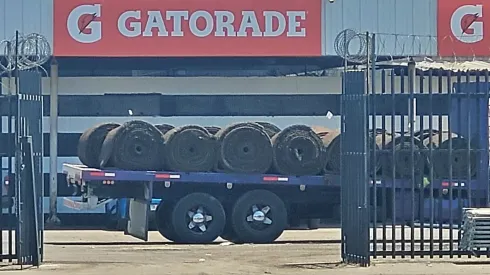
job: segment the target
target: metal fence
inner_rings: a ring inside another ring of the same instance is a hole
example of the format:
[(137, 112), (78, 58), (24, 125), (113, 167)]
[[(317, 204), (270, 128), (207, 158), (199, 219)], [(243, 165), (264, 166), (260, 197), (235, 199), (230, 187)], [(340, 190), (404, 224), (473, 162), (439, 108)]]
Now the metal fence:
[(490, 255), (490, 251), (463, 251), (459, 246), (462, 234), (461, 227), (462, 209), (466, 207), (487, 207), (489, 203), (489, 71), (463, 72), (450, 72), (437, 70), (421, 71), (416, 69), (415, 62), (409, 62), (408, 67), (384, 70), (349, 71), (344, 74), (344, 86), (342, 101), (342, 215), (343, 242), (342, 256), (345, 261), (368, 265), (371, 257), (453, 257)]
[(36, 71), (21, 71), (16, 73), (15, 77), (10, 78), (8, 85), (3, 84), (10, 91), (4, 92), (0, 95), (1, 106), (9, 108), (8, 115), (1, 121), (7, 124), (2, 129), (2, 146), (6, 146), (2, 152), (7, 152), (2, 156), (2, 171), (5, 176), (2, 186), (2, 205), (3, 211), (0, 220), (0, 227), (2, 231), (0, 235), (0, 260), (15, 263), (21, 265), (39, 266), (42, 260), (43, 250), (43, 220), (42, 197), (43, 192), (42, 161), (42, 110), (41, 75)]

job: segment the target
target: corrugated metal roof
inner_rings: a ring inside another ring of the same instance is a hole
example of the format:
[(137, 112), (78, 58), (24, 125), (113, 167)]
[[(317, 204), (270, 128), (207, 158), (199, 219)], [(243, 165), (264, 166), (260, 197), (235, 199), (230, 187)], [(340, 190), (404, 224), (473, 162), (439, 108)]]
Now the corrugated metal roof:
[[(486, 61), (472, 60), (474, 61), (436, 61), (426, 58), (422, 60), (416, 60), (416, 69), (424, 71), (433, 70), (455, 71), (453, 72), (461, 71), (465, 72), (468, 71), (481, 71), (490, 70), (490, 62)], [(377, 64), (381, 67), (404, 67), (408, 66), (408, 60), (396, 60), (394, 61), (381, 62)]]

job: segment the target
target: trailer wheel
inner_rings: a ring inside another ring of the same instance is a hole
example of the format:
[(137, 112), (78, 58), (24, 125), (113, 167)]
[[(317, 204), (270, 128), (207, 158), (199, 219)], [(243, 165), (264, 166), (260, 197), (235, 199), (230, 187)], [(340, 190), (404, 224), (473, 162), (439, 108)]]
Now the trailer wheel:
[(231, 218), (234, 231), (237, 235), (237, 239), (241, 242), (250, 243), (270, 243), (277, 239), (287, 227), (287, 210), (283, 201), (276, 195), (270, 191), (262, 190), (254, 190), (246, 193), (238, 199), (233, 208)]
[(179, 242), (186, 243), (196, 243), (203, 244), (212, 242), (222, 234), (226, 223), (226, 218), (225, 211), (221, 203), (214, 197), (205, 193), (192, 193), (180, 199), (176, 204), (172, 212), (172, 224)]
[(171, 242), (176, 242), (176, 236), (175, 231), (171, 223), (171, 215), (173, 208), (171, 203), (162, 200), (157, 207), (155, 214), (155, 222), (157, 229), (162, 236), (168, 240), (173, 241)]
[[(231, 226), (231, 221), (227, 220), (225, 227), (222, 234), (219, 236), (223, 239), (230, 242), (235, 243), (240, 243), (240, 241), (238, 240), (236, 232), (234, 230), (232, 224)], [(226, 216), (229, 217), (229, 215)]]

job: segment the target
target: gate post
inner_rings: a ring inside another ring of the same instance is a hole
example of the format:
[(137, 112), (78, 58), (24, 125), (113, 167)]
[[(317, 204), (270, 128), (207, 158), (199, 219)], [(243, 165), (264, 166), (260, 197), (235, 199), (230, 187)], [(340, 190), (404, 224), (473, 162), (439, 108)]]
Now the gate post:
[(368, 152), (367, 150), (368, 122), (366, 84), (366, 71), (348, 71), (343, 73), (343, 92), (341, 102), (341, 205), (342, 218), (341, 220), (342, 234), (342, 258), (344, 262), (359, 264), (367, 267), (370, 263), (370, 252), (368, 197)]

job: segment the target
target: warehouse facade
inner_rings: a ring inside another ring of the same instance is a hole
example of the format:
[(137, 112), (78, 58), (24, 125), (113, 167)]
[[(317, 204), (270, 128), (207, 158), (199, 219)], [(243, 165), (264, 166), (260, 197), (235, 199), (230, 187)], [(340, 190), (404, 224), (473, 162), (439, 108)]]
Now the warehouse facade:
[[(99, 116), (100, 109), (108, 106), (86, 105), (92, 95), (113, 94), (215, 95), (232, 94), (341, 94), (341, 76), (322, 73), (312, 76), (297, 76), (343, 65), (335, 49), (339, 34), (347, 28), (361, 34), (368, 31), (378, 34), (377, 53), (380, 57), (417, 55), (436, 56), (441, 53), (458, 49), (452, 41), (458, 41), (456, 34), (454, 39), (444, 32), (448, 22), (441, 22), (445, 15), (453, 13), (460, 8), (434, 0), (390, 1), (386, 0), (316, 1), (307, 2), (291, 0), (265, 3), (253, 0), (248, 6), (238, 2), (213, 8), (213, 13), (188, 12), (202, 8), (202, 1), (191, 1), (188, 8), (180, 6), (178, 1), (153, 4), (149, 1), (117, 1), (117, 9), (115, 1), (96, 2), (50, 0), (44, 1), (15, 1), (1, 0), (1, 16), (0, 40), (12, 40), (17, 29), (24, 34), (39, 33), (50, 43), (58, 69), (58, 91), (61, 96), (78, 95), (72, 100), (79, 100), (79, 107), (85, 115), (65, 116), (61, 105), (59, 125), (59, 173), (62, 162), (77, 162), (75, 141), (85, 129), (98, 122), (111, 121), (121, 122), (131, 119), (130, 113), (116, 117)], [(204, 125), (223, 126), (235, 121), (252, 120), (270, 121), (281, 127), (298, 123), (338, 128), (338, 117), (326, 118), (325, 114), (311, 117), (248, 117), (232, 116), (199, 118), (190, 116), (157, 118), (151, 112), (138, 118), (154, 123), (163, 122), (178, 126), (195, 123)], [(43, 92), (47, 95), (51, 91), (50, 72), (51, 61), (43, 65), (48, 74), (43, 83)], [(60, 173), (59, 178), (61, 194), (72, 194), (66, 186), (64, 178)], [(478, 34), (480, 19), (470, 25)], [(9, 91), (4, 73), (2, 93)], [(49, 119), (45, 118), (44, 133), (49, 134)], [(44, 164), (45, 173), (50, 170), (46, 156)], [(125, 13), (123, 9), (135, 9), (136, 13)], [(441, 48), (440, 41), (449, 46)], [(481, 39), (474, 39), (476, 44), (481, 43)]]

